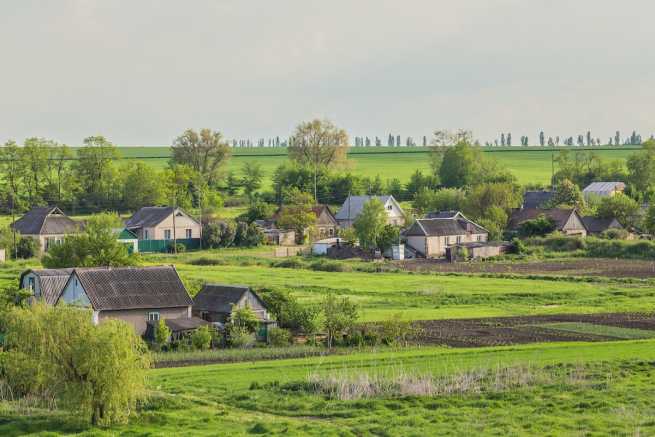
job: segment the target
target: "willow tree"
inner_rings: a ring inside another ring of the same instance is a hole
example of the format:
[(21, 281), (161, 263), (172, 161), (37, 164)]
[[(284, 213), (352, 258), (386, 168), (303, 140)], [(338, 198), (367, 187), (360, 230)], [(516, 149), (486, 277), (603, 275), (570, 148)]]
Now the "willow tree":
[(323, 120), (315, 119), (308, 122), (304, 122), (298, 125), (289, 142), (288, 153), (289, 158), (303, 165), (312, 166), (314, 171), (314, 198), (317, 202), (317, 177), (319, 167), (328, 167), (339, 163), (345, 161), (349, 142), (348, 136), (345, 130), (339, 128), (328, 120)]

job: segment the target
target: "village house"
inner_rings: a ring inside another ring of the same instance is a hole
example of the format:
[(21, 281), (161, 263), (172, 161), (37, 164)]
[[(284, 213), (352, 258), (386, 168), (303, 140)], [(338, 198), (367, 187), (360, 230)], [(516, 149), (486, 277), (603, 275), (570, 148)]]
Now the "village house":
[(33, 208), (22, 217), (11, 224), (11, 228), (18, 232), (22, 236), (34, 238), (38, 242), (39, 252), (47, 252), (52, 245), (60, 243), (67, 235), (74, 234), (80, 231), (82, 225), (68, 217), (58, 207), (52, 206), (50, 207), (41, 207)]
[(527, 221), (536, 219), (542, 215), (552, 220), (555, 225), (555, 231), (558, 231), (566, 235), (583, 237), (587, 235), (587, 230), (579, 214), (576, 209), (559, 209), (561, 208), (547, 209), (530, 208), (528, 209), (519, 209), (513, 210), (509, 220), (507, 229), (514, 232), (518, 231), (523, 223)]
[(412, 226), (404, 232), (407, 245), (421, 256), (428, 258), (436, 258), (445, 256), (449, 247), (473, 242), (482, 243), (488, 241), (488, 231), (484, 228), (465, 217), (460, 211), (446, 211), (437, 213), (428, 214), (428, 218), (416, 220)]
[(259, 227), (264, 234), (267, 244), (283, 246), (294, 246), (296, 243), (296, 235), (294, 230), (282, 229), (278, 229), (274, 220), (255, 220), (255, 225)]
[(260, 297), (247, 286), (215, 284), (206, 284), (199, 293), (195, 296), (193, 306), (193, 316), (198, 317), (212, 323), (217, 323), (223, 326), (229, 322), (232, 314), (233, 308), (240, 308), (249, 307), (254, 313), (259, 322), (259, 326), (256, 334), (259, 339), (266, 339), (270, 328), (276, 326), (276, 322), (271, 319), (266, 305)]
[(317, 205), (311, 209), (316, 217), (315, 227), (316, 231), (315, 240), (321, 240), (327, 238), (331, 238), (336, 236), (339, 228), (339, 224), (335, 216), (327, 205)]
[(200, 243), (202, 228), (200, 223), (181, 209), (172, 207), (144, 207), (139, 210), (125, 223), (125, 227), (139, 239), (139, 252), (152, 252), (165, 251), (173, 240), (185, 245), (189, 249), (197, 248)]
[(403, 226), (406, 221), (404, 212), (398, 203), (392, 195), (377, 196), (369, 195), (360, 195), (356, 196), (349, 196), (345, 201), (335, 217), (338, 223), (341, 228), (347, 228), (351, 227), (356, 219), (362, 211), (365, 204), (373, 199), (379, 200), (383, 205), (388, 218), (386, 223), (397, 226)]
[(585, 198), (585, 200), (589, 200), (595, 197), (607, 197), (614, 196), (615, 194), (624, 192), (626, 185), (622, 182), (593, 182), (584, 188), (582, 192)]
[(543, 208), (547, 208), (549, 204), (555, 195), (555, 191), (548, 191), (543, 190), (539, 191), (526, 191), (523, 196), (523, 200), (521, 208), (524, 209)]
[(582, 217), (582, 221), (587, 231), (587, 235), (599, 235), (606, 231), (612, 229), (621, 230), (625, 229), (621, 224), (616, 218), (598, 218), (591, 216)]
[(163, 319), (187, 319), (192, 317), (192, 300), (173, 266), (151, 266), (149, 267), (103, 267), (37, 270), (30, 270), (21, 275), (20, 282), (21, 287), (33, 290), (35, 299), (40, 299), (51, 305), (66, 304), (78, 306), (92, 310), (92, 321), (97, 324), (108, 319), (120, 319), (133, 326), (137, 334), (142, 335), (146, 333), (148, 322)]

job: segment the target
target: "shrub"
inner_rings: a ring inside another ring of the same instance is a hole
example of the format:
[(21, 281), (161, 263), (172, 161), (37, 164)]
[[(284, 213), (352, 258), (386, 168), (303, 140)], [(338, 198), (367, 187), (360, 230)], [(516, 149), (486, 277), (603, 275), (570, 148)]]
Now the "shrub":
[(256, 342), (256, 338), (254, 334), (244, 327), (237, 326), (233, 326), (230, 330), (229, 342), (232, 347), (239, 348), (248, 348), (253, 346)]
[(205, 350), (210, 348), (212, 339), (212, 335), (208, 326), (206, 325), (200, 327), (193, 332), (191, 336), (191, 342), (196, 350)]
[(296, 257), (290, 257), (279, 261), (274, 262), (272, 265), (274, 267), (281, 268), (285, 268), (300, 269), (305, 267), (305, 264), (301, 260)]
[(180, 243), (175, 243), (171, 242), (167, 247), (167, 252), (170, 253), (183, 253), (186, 251), (186, 247), (184, 244)]
[(552, 232), (556, 229), (556, 225), (553, 219), (549, 218), (544, 215), (540, 215), (540, 216), (534, 219), (523, 221), (519, 226), (518, 234), (523, 237), (540, 236), (544, 236)]
[(351, 266), (341, 263), (334, 261), (330, 261), (322, 259), (314, 262), (310, 264), (309, 268), (316, 271), (335, 272), (347, 272), (352, 271)]
[(268, 332), (268, 341), (271, 346), (281, 347), (282, 346), (286, 346), (292, 343), (292, 337), (291, 332), (287, 330), (282, 328), (271, 328)]
[(157, 323), (154, 330), (154, 344), (160, 348), (164, 345), (170, 341), (171, 331), (165, 323), (164, 319), (160, 319)]
[(39, 250), (37, 240), (33, 238), (29, 237), (20, 237), (16, 245), (16, 254), (19, 259), (27, 259), (36, 256)]
[(199, 257), (201, 258), (196, 258), (189, 261), (189, 265), (190, 264), (198, 266), (209, 266), (224, 265), (226, 264), (225, 260), (221, 259), (206, 257)]
[(272, 315), (276, 318), (279, 327), (293, 330), (294, 331), (302, 331), (308, 334), (314, 334), (318, 329), (318, 308), (314, 306), (301, 304), (289, 292), (278, 290), (260, 290), (259, 294), (263, 299)]
[(626, 240), (629, 234), (627, 230), (623, 229), (618, 229), (612, 228), (604, 231), (600, 236), (601, 238), (611, 240)]

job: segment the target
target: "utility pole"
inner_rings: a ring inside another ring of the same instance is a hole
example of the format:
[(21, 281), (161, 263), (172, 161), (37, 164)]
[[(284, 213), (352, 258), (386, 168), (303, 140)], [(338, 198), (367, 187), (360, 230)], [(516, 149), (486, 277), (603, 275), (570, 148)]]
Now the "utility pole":
[(11, 198), (11, 205), (12, 227), (13, 240), (14, 252), (14, 259), (18, 259), (18, 253), (16, 237), (15, 220), (15, 210), (14, 206), (15, 202), (15, 194), (13, 190), (12, 189)]
[(203, 226), (203, 207), (202, 194), (202, 190), (198, 189), (199, 197), (199, 203), (200, 211), (199, 215), (200, 223), (200, 234), (199, 249), (202, 250), (202, 246)]
[(174, 192), (174, 198), (173, 205), (174, 203), (173, 218), (173, 248), (174, 254), (177, 254), (176, 232), (176, 225), (177, 203), (177, 189), (175, 189)]

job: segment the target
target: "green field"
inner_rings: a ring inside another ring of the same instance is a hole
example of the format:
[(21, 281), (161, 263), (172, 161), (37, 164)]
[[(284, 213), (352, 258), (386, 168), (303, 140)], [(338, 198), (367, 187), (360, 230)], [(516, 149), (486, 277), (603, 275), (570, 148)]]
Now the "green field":
[[(18, 415), (11, 405), (0, 402), (0, 435), (15, 436), (50, 431), (49, 435), (184, 435), (193, 436), (228, 435), (318, 435), (324, 436), (399, 435), (572, 435), (652, 435), (655, 430), (655, 402), (651, 361), (655, 359), (655, 341), (643, 340), (618, 343), (570, 344), (565, 343), (479, 349), (456, 349), (432, 348), (369, 352), (353, 355), (153, 370), (148, 381), (152, 394), (140, 412), (129, 424), (108, 429), (92, 428), (70, 413), (32, 410), (29, 415)], [(546, 370), (568, 376), (562, 380), (538, 382), (514, 388), (478, 391), (471, 389), (460, 394), (428, 396), (379, 397), (355, 400), (334, 399), (306, 390), (309, 375), (367, 375), (404, 373), (442, 376), (516, 367), (525, 368), (526, 375)]]
[[(347, 168), (361, 176), (374, 177), (379, 175), (384, 179), (397, 178), (405, 183), (415, 170), (429, 171), (429, 149), (416, 147), (414, 148), (353, 148), (349, 154), (350, 163)], [(533, 183), (548, 184), (550, 180), (552, 150), (547, 148), (532, 147), (528, 149), (517, 148), (512, 150), (500, 149), (486, 150), (486, 154), (493, 157), (505, 168), (511, 170), (522, 184)], [(247, 149), (235, 149), (227, 168), (238, 172), (244, 162), (257, 162), (261, 164), (270, 183), (270, 178), (276, 168), (286, 160), (286, 149), (257, 148)], [(155, 158), (169, 156), (170, 150), (166, 147), (123, 147), (119, 149), (123, 157), (131, 159), (141, 159), (157, 167), (167, 166), (168, 158)], [(624, 160), (636, 149), (628, 146), (617, 149), (599, 149), (593, 151), (603, 159)]]

